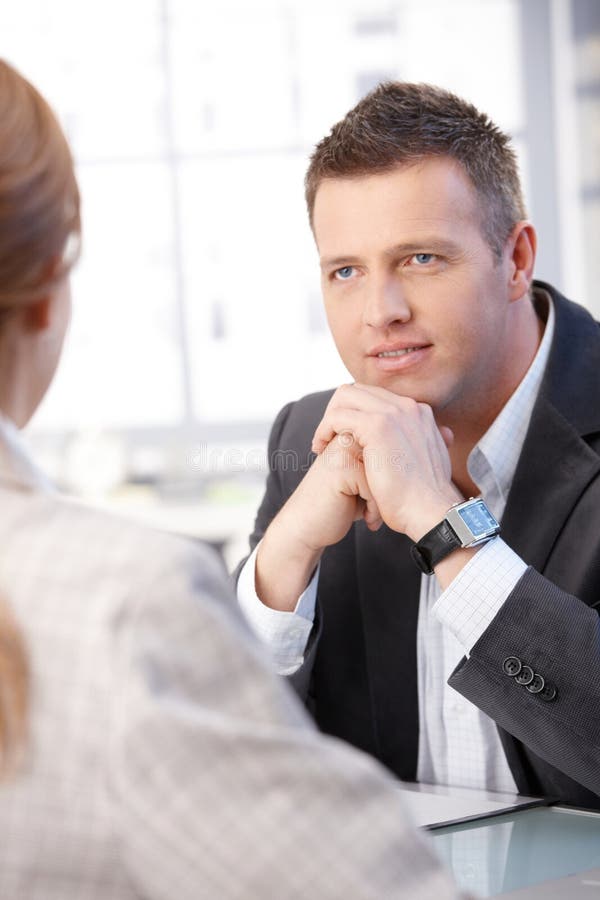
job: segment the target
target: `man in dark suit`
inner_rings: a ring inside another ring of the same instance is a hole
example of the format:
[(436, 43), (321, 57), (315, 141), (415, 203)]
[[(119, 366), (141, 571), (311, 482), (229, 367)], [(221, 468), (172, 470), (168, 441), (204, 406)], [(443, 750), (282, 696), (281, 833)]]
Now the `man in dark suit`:
[(600, 351), (599, 328), (590, 316), (548, 285), (532, 281), (537, 236), (525, 213), (514, 154), (507, 137), (474, 107), (444, 91), (424, 85), (387, 84), (370, 93), (316, 148), (306, 178), (308, 208), (320, 257), (325, 306), (336, 345), (355, 382), (336, 391), (308, 396), (282, 410), (274, 425), (269, 446), (270, 474), (250, 545), (255, 549), (241, 571), (237, 595), (250, 620), (271, 646), (279, 670), (293, 679), (321, 728), (371, 752), (404, 779), (541, 794), (600, 808)]

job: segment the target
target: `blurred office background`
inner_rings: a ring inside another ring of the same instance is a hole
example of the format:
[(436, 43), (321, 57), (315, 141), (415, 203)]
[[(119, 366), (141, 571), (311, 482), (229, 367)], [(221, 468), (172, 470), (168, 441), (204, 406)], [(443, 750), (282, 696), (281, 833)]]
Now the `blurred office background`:
[(303, 175), (311, 148), (360, 97), (383, 78), (437, 82), (471, 100), (512, 134), (519, 153), (530, 213), (541, 234), (538, 273), (600, 315), (600, 4), (595, 0), (287, 0), (276, 2), (210, 0), (105, 0), (100, 4), (69, 0), (0, 0), (0, 53), (40, 86), (59, 114), (74, 147), (84, 202), (84, 253), (74, 278), (75, 317), (60, 374), (29, 430), (29, 439), (44, 466), (70, 491), (166, 528), (204, 537), (224, 547), (229, 563), (241, 553), (265, 479), (268, 425), (283, 402), (313, 390), (334, 386), (347, 378), (328, 333), (321, 307), (317, 261), (303, 205)]

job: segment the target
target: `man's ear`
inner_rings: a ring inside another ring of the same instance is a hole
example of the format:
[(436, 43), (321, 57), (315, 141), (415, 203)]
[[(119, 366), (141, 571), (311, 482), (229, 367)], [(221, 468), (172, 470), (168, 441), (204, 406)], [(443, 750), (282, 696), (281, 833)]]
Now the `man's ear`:
[(537, 244), (537, 236), (533, 225), (526, 221), (520, 221), (514, 227), (508, 239), (506, 251), (508, 255), (508, 282), (509, 298), (511, 302), (520, 299), (528, 293), (532, 281)]

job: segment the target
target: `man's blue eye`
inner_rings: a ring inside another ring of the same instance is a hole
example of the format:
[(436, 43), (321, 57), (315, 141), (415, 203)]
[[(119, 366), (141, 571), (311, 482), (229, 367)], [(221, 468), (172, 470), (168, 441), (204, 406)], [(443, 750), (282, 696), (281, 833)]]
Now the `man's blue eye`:
[(338, 279), (344, 280), (348, 279), (352, 274), (354, 270), (353, 266), (346, 266), (336, 270), (335, 274)]
[(418, 263), (423, 265), (431, 262), (434, 257), (434, 255), (430, 253), (417, 253), (414, 257)]

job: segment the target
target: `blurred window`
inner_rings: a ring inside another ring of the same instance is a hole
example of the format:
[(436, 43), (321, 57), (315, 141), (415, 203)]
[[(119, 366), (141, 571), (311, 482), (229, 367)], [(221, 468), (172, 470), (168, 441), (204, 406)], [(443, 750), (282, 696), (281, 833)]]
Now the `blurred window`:
[(59, 374), (29, 430), (46, 466), (66, 485), (88, 495), (115, 497), (114, 486), (127, 483), (125, 505), (137, 502), (158, 525), (226, 541), (234, 527), (241, 535), (251, 521), (265, 472), (265, 443), (270, 421), (283, 403), (310, 391), (332, 387), (348, 379), (329, 334), (320, 298), (318, 262), (304, 207), (303, 178), (311, 149), (365, 92), (389, 77), (437, 83), (471, 100), (514, 136), (530, 212), (541, 236), (537, 273), (598, 313), (600, 206), (600, 26), (597, 0), (284, 0), (126, 0), (89, 4), (74, 0), (21, 0), (0, 5), (0, 53), (36, 83), (58, 111), (74, 148), (84, 202), (84, 254), (74, 277), (73, 329)]
[(472, 0), (381, 3), (198, 3), (187, 0), (108, 0), (95, 7), (72, 0), (22, 0), (0, 8), (0, 52), (34, 81), (56, 106), (74, 146), (84, 202), (84, 255), (74, 278), (75, 305), (72, 332), (58, 377), (34, 423), (34, 433), (86, 429), (149, 431), (204, 425), (219, 430), (219, 423), (268, 423), (283, 402), (312, 390), (328, 387), (348, 378), (329, 336), (320, 306), (318, 264), (303, 201), (303, 177), (311, 148), (362, 94), (387, 77), (440, 82), (478, 103), (518, 138), (520, 153), (524, 153), (517, 4), (511, 0)]

